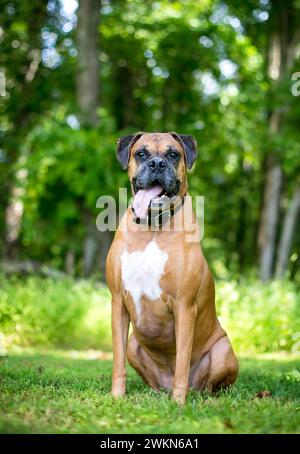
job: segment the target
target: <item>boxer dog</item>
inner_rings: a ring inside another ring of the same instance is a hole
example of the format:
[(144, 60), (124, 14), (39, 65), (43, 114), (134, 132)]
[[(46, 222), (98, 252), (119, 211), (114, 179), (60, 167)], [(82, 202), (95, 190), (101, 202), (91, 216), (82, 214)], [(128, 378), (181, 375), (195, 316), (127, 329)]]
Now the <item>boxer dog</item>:
[[(107, 280), (112, 296), (113, 372), (112, 381), (112, 395), (116, 398), (125, 395), (126, 381), (126, 356), (129, 363), (151, 388), (172, 389), (173, 397), (180, 404), (184, 403), (189, 388), (214, 391), (234, 383), (238, 373), (238, 363), (227, 335), (220, 325), (216, 315), (214, 282), (200, 246), (200, 230), (193, 213), (191, 199), (187, 192), (187, 168), (191, 168), (197, 156), (196, 140), (191, 136), (174, 133), (140, 133), (123, 137), (117, 141), (117, 157), (123, 168), (128, 170), (134, 200), (121, 221), (107, 258), (106, 270)], [(179, 199), (181, 203), (165, 205), (164, 199)], [(129, 326), (131, 322), (132, 332), (128, 340)], [(169, 228), (165, 228), (165, 217)], [(189, 239), (194, 233), (194, 241)]]

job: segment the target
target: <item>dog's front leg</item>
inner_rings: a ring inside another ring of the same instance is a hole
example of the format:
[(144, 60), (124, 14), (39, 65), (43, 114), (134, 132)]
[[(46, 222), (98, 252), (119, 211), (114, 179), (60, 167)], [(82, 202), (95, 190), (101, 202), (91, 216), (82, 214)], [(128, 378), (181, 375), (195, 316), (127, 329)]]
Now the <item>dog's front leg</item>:
[(192, 303), (183, 300), (176, 302), (174, 311), (175, 323), (176, 347), (176, 356), (175, 373), (173, 385), (173, 398), (180, 404), (184, 404), (188, 390), (190, 363), (194, 333), (194, 326), (196, 311), (196, 307), (195, 303)]
[(113, 351), (113, 365), (112, 388), (112, 395), (116, 398), (123, 396), (125, 394), (126, 386), (126, 356), (129, 325), (129, 315), (126, 308), (123, 303), (121, 295), (113, 295), (112, 300), (112, 329)]

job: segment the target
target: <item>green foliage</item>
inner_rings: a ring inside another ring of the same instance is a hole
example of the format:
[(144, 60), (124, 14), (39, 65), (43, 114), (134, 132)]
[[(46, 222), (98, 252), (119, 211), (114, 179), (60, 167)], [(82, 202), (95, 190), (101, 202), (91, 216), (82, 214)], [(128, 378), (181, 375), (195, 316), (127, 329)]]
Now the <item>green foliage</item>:
[(18, 169), (27, 169), (25, 178), (19, 180), (19, 185), (24, 193), (23, 199), (25, 214), (22, 227), (22, 241), (24, 248), (24, 255), (39, 259), (42, 254), (49, 257), (56, 266), (62, 266), (66, 250), (71, 247), (80, 257), (84, 235), (84, 222), (86, 213), (93, 213), (96, 219), (96, 201), (103, 194), (118, 196), (118, 187), (128, 185), (125, 174), (121, 174), (120, 167), (115, 156), (115, 145), (117, 137), (113, 132), (112, 122), (104, 110), (100, 112), (102, 120), (99, 129), (86, 129), (68, 125), (69, 118), (64, 108), (60, 108), (56, 113), (34, 129), (28, 137), (25, 147), (31, 149), (33, 153), (25, 153), (23, 158), (18, 165)]
[(109, 293), (107, 289), (90, 281), (81, 281), (75, 282), (70, 279), (57, 280), (33, 278), (23, 280), (15, 278), (10, 281), (1, 276), (0, 295), (0, 340), (2, 349), (13, 345), (30, 346), (40, 345), (53, 346), (62, 346), (70, 348), (83, 348), (87, 347), (107, 349), (111, 348), (110, 311)]
[(235, 348), (239, 352), (269, 352), (281, 350), (292, 351), (296, 353), (300, 351), (300, 295), (294, 285), (288, 281), (284, 283), (280, 282), (261, 283), (251, 279), (243, 282), (219, 282), (217, 286), (217, 306), (221, 323), (226, 329)]
[[(102, 350), (111, 350), (110, 310), (110, 295), (108, 289), (92, 281), (75, 281), (71, 279), (60, 279), (56, 280), (35, 278), (5, 280), (2, 276), (0, 295), (0, 328), (2, 347), (27, 346), (52, 346), (73, 348), (94, 348)], [(251, 279), (246, 282), (238, 283), (234, 281), (217, 283), (217, 307), (221, 322), (227, 331), (236, 351), (240, 353), (250, 352), (257, 353), (277, 351), (281, 350), (295, 352), (299, 351), (300, 339), (300, 297), (294, 285), (288, 282), (280, 283), (260, 284)]]
[[(205, 196), (205, 226), (206, 250), (209, 260), (216, 258), (216, 251), (221, 249), (223, 266), (234, 275), (256, 265), (255, 249), (261, 204), (261, 193), (263, 186), (265, 153), (274, 149), (280, 158), (286, 177), (283, 188), (283, 209), (287, 203), (299, 173), (299, 99), (291, 95), (291, 74), (298, 69), (299, 58), (281, 82), (273, 86), (267, 73), (267, 57), (271, 20), (261, 20), (258, 13), (271, 14), (278, 3), (253, 1), (219, 0), (170, 2), (162, 0), (152, 3), (136, 0), (102, 5), (99, 32), (100, 87), (101, 97), (99, 128), (88, 130), (75, 121), (79, 118), (76, 94), (76, 23), (72, 25), (64, 15), (60, 0), (25, 2), (4, 0), (0, 14), (1, 26), (5, 32), (0, 32), (0, 70), (5, 72), (8, 96), (0, 97), (0, 233), (3, 233), (4, 215), (14, 174), (14, 184), (23, 186), (23, 193), (18, 197), (25, 203), (19, 242), (21, 255), (63, 268), (69, 239), (76, 254), (76, 273), (80, 274), (86, 211), (95, 214), (96, 199), (103, 194), (116, 195), (117, 188), (128, 184), (115, 159), (115, 141), (123, 133), (141, 130), (174, 130), (195, 135), (199, 149), (199, 159), (190, 176), (190, 192)], [(286, 117), (280, 133), (269, 134), (268, 117), (271, 109), (282, 108)], [(35, 57), (40, 61), (31, 81), (25, 80), (31, 64), (34, 69)], [(298, 237), (290, 254), (297, 254)], [(22, 179), (16, 171), (23, 169)]]
[[(240, 359), (240, 375), (238, 381), (231, 389), (220, 392), (213, 396), (193, 391), (188, 396), (186, 405), (181, 407), (174, 403), (167, 392), (155, 392), (145, 385), (133, 370), (129, 369), (126, 397), (114, 403), (109, 393), (111, 385), (111, 361), (107, 359), (90, 360), (88, 353), (77, 357), (59, 351), (50, 352), (13, 355), (0, 359), (1, 388), (0, 399), (0, 433), (7, 433), (177, 433), (298, 433), (300, 422), (299, 405), (299, 359), (290, 356), (274, 355), (270, 358), (256, 356)], [(271, 394), (270, 398), (255, 398), (256, 394), (267, 389)]]

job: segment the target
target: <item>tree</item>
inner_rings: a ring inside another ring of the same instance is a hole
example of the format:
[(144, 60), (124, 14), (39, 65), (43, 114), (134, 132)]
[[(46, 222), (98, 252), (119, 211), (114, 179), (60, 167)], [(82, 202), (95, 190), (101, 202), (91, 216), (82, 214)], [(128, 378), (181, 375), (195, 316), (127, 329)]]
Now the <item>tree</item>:
[(300, 38), (296, 20), (297, 12), (294, 7), (294, 2), (291, 0), (283, 2), (279, 0), (272, 0), (270, 24), (269, 49), (268, 72), (269, 82), (271, 89), (271, 94), (275, 99), (271, 104), (269, 114), (268, 148), (265, 159), (265, 181), (258, 239), (260, 254), (260, 276), (262, 280), (268, 280), (273, 276), (277, 236), (278, 232), (280, 202), (282, 186), (282, 152), (276, 144), (276, 138), (282, 131), (288, 107), (286, 99), (282, 100), (281, 93), (282, 84), (290, 75), (296, 56), (295, 50)]
[(99, 53), (99, 31), (101, 0), (79, 0), (77, 34), (77, 49), (78, 53), (77, 64), (77, 99), (79, 110), (79, 118), (82, 126), (93, 127), (97, 126), (99, 120), (97, 110), (99, 107), (100, 66)]
[[(100, 11), (101, 4), (100, 0), (80, 0), (78, 11), (77, 40), (78, 59), (77, 78), (77, 99), (79, 110), (79, 117), (82, 128), (92, 128), (97, 126), (99, 121), (98, 115), (99, 103), (100, 68), (99, 51), (99, 33)], [(83, 211), (84, 221), (86, 232), (83, 251), (83, 273), (85, 277), (89, 276), (93, 269), (98, 253), (100, 257), (100, 267), (104, 272), (104, 263), (110, 240), (109, 232), (101, 233), (97, 232), (94, 215), (86, 207)], [(67, 256), (73, 255), (71, 251), (68, 251)]]
[(6, 1), (2, 2), (0, 15), (2, 24), (5, 28), (1, 42), (0, 66), (3, 65), (8, 91), (8, 95), (2, 99), (3, 105), (2, 111), (4, 128), (0, 137), (0, 144), (3, 148), (5, 155), (4, 163), (1, 170), (1, 193), (0, 197), (1, 215), (5, 216), (0, 223), (0, 227), (5, 230), (3, 251), (6, 256), (13, 258), (16, 254), (16, 246), (18, 238), (21, 212), (15, 201), (16, 192), (14, 166), (19, 156), (22, 136), (28, 129), (39, 111), (44, 108), (44, 102), (38, 102), (40, 86), (42, 82), (41, 69), (41, 55), (42, 45), (41, 30), (47, 20), (47, 3), (34, 0), (26, 3), (19, 1), (13, 3)]
[[(138, 0), (107, 2), (81, 0), (79, 4), (77, 27), (75, 13), (68, 19), (59, 0), (51, 0), (43, 4), (45, 15), (42, 20), (35, 20), (38, 45), (32, 46), (27, 23), (36, 2), (15, 2), (12, 12), (9, 0), (0, 13), (5, 33), (0, 34), (0, 64), (7, 77), (7, 97), (1, 98), (0, 159), (1, 185), (0, 217), (6, 211), (8, 194), (21, 187), (22, 191), (17, 197), (25, 206), (18, 222), (18, 257), (26, 257), (79, 274), (87, 275), (103, 266), (111, 235), (98, 233), (95, 228), (97, 198), (103, 194), (117, 195), (117, 188), (128, 185), (126, 174), (121, 172), (115, 159), (114, 147), (117, 137), (140, 130), (174, 130), (195, 135), (198, 143), (199, 157), (189, 176), (189, 188), (192, 195), (205, 195), (205, 229), (204, 246), (213, 270), (222, 277), (244, 273), (257, 266), (256, 245), (260, 230), (260, 266), (273, 274), (275, 260), (282, 256), (283, 243), (279, 237), (286, 230), (282, 221), (289, 210), (299, 172), (299, 100), (290, 94), (290, 74), (297, 69), (299, 59), (294, 51), (297, 41), (297, 2), (262, 2), (258, 0), (196, 1), (174, 2), (160, 0), (154, 4)], [(39, 46), (41, 57), (29, 89), (23, 87), (24, 76), (33, 59), (27, 51)], [(294, 257), (300, 239), (296, 228), (289, 230), (290, 255)], [(8, 175), (12, 176), (13, 183), (8, 191)], [(17, 117), (27, 119), (15, 127)], [(295, 272), (297, 260), (292, 263)]]
[(300, 186), (296, 184), (291, 200), (287, 209), (283, 224), (282, 231), (279, 243), (278, 250), (278, 256), (276, 266), (276, 278), (285, 278), (288, 268), (289, 261), (289, 257), (295, 232), (300, 211)]

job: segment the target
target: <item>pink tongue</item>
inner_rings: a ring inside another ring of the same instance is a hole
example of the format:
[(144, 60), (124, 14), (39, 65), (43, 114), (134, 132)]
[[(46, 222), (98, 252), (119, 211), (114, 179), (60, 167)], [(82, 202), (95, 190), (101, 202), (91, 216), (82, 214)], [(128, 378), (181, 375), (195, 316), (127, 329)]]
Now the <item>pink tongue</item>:
[(154, 187), (144, 190), (139, 190), (134, 197), (133, 203), (133, 207), (136, 215), (139, 218), (145, 219), (147, 216), (148, 207), (150, 203), (151, 200), (162, 192), (163, 188), (159, 185), (155, 185)]

